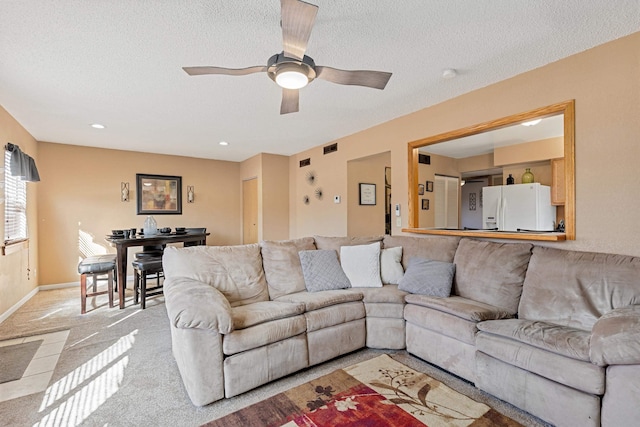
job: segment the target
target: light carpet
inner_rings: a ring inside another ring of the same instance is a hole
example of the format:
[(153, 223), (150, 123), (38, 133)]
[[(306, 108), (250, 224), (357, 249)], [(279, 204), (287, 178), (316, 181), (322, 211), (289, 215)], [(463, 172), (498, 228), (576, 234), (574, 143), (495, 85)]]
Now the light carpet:
[(395, 360), (415, 370), (426, 374), (459, 392), (493, 408), (526, 426), (534, 427), (547, 426), (537, 419), (477, 389), (472, 385), (402, 351), (395, 352), (364, 349), (305, 370), (232, 398), (218, 401), (201, 408), (193, 406), (186, 393), (171, 351), (171, 337), (163, 297), (148, 299), (146, 311), (133, 305), (128, 291), (125, 310), (109, 309), (105, 298), (98, 297), (89, 302), (94, 309), (85, 315), (80, 315), (80, 292), (77, 287), (38, 293), (0, 325), (0, 340), (63, 329), (70, 330), (47, 390), (0, 403), (0, 419), (3, 425), (14, 426), (172, 426), (197, 426), (224, 416), (332, 372), (387, 353)]
[(431, 377), (416, 371), (396, 361), (387, 355), (382, 355), (321, 377), (207, 424), (203, 427), (241, 427), (248, 426), (291, 427), (330, 427), (381, 426), (478, 427), (515, 427), (521, 425), (484, 404), (475, 401), (457, 392)]

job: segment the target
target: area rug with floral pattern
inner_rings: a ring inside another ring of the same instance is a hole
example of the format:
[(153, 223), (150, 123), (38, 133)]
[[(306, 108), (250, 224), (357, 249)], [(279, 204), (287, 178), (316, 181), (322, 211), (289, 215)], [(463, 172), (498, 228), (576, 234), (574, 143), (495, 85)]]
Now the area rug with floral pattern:
[(231, 427), (262, 426), (285, 427), (303, 426), (307, 427), (360, 426), (487, 426), (519, 426), (522, 425), (482, 403), (477, 402), (457, 392), (431, 377), (411, 369), (386, 355), (382, 355), (321, 377), (208, 423), (206, 427)]

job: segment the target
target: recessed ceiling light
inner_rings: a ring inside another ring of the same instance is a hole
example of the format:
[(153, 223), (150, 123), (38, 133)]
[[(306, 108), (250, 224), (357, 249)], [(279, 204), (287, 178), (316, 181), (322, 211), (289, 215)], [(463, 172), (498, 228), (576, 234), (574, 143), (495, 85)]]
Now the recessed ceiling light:
[(229, 143), (225, 141), (221, 141), (220, 143), (219, 141), (219, 145), (224, 146), (228, 146), (229, 144)]
[(96, 129), (103, 129), (106, 127), (103, 125), (98, 123), (94, 123), (90, 125), (92, 126), (91, 127), (95, 128)]
[(532, 126), (536, 125), (541, 122), (542, 119), (531, 120), (533, 121), (523, 122), (522, 125), (524, 126)]

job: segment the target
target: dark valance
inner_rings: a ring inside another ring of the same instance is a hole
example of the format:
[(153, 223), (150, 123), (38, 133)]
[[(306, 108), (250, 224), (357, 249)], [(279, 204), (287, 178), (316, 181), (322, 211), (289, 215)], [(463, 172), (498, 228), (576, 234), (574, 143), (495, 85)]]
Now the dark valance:
[(20, 178), (25, 181), (36, 182), (40, 181), (40, 178), (34, 159), (20, 150), (19, 146), (11, 143), (8, 143), (5, 147), (7, 151), (11, 152), (10, 165), (10, 171), (12, 176)]

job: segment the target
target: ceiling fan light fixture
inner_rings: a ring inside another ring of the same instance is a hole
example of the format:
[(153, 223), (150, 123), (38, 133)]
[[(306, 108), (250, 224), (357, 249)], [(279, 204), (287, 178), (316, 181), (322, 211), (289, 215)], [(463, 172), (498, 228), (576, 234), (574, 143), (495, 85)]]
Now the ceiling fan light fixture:
[(305, 87), (309, 82), (308, 76), (303, 72), (298, 64), (284, 64), (280, 66), (276, 72), (275, 80), (278, 85), (286, 89), (299, 89)]

